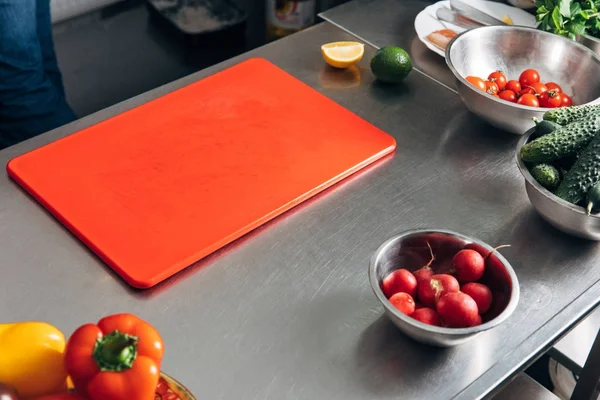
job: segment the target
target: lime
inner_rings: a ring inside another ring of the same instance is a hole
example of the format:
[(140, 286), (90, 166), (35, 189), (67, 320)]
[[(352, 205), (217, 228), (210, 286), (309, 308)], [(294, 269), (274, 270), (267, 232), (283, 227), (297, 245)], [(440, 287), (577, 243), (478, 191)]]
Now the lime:
[(401, 48), (392, 46), (388, 46), (377, 51), (370, 63), (371, 69), (376, 78), (384, 82), (393, 83), (399, 83), (403, 81), (412, 70), (412, 64), (411, 59), (407, 52)]

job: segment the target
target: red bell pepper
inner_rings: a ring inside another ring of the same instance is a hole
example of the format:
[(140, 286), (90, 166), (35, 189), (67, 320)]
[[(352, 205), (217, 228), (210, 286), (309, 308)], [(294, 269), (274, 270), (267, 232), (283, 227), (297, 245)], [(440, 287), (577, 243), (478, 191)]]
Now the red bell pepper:
[(163, 341), (156, 329), (146, 322), (131, 314), (118, 314), (102, 318), (97, 325), (87, 324), (77, 329), (68, 340), (65, 352), (65, 365), (77, 392), (93, 400), (153, 400), (159, 379), (160, 365), (164, 351)]

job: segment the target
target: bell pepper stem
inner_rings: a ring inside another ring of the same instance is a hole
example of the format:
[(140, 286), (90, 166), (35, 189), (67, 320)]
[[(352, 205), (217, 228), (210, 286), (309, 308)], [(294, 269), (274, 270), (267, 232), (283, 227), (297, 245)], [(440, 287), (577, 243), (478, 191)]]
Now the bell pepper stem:
[(101, 371), (118, 372), (132, 368), (135, 359), (137, 355), (137, 349), (138, 337), (119, 332), (118, 329), (109, 334), (97, 339), (93, 354), (94, 359)]

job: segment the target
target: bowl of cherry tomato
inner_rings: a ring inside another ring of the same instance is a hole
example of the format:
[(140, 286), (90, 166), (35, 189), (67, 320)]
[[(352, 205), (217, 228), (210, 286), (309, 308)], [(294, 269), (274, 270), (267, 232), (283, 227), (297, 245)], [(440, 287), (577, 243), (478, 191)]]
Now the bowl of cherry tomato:
[(421, 343), (441, 347), (457, 346), (502, 323), (513, 313), (519, 301), (520, 291), (517, 276), (510, 264), (499, 252), (501, 246), (494, 248), (484, 242), (451, 231), (438, 229), (419, 229), (401, 233), (382, 244), (372, 257), (369, 267), (369, 278), (373, 291), (391, 320), (404, 334)]
[(600, 103), (600, 81), (596, 77), (600, 75), (600, 58), (586, 47), (567, 38), (532, 28), (513, 26), (485, 26), (466, 31), (455, 37), (448, 45), (446, 51), (446, 62), (456, 78), (458, 93), (468, 109), (492, 125), (508, 132), (521, 135), (534, 126), (534, 118), (540, 119), (549, 108), (596, 103)]
[(196, 399), (191, 392), (175, 379), (166, 374), (161, 372), (159, 382), (157, 386), (156, 392), (154, 400), (196, 400)]

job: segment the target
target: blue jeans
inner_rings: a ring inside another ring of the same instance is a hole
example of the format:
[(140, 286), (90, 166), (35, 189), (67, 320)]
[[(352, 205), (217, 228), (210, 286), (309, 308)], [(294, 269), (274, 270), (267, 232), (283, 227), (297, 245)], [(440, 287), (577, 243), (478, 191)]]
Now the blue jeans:
[(54, 48), (50, 15), (50, 0), (0, 0), (0, 148), (9, 146), (77, 119), (67, 103)]

